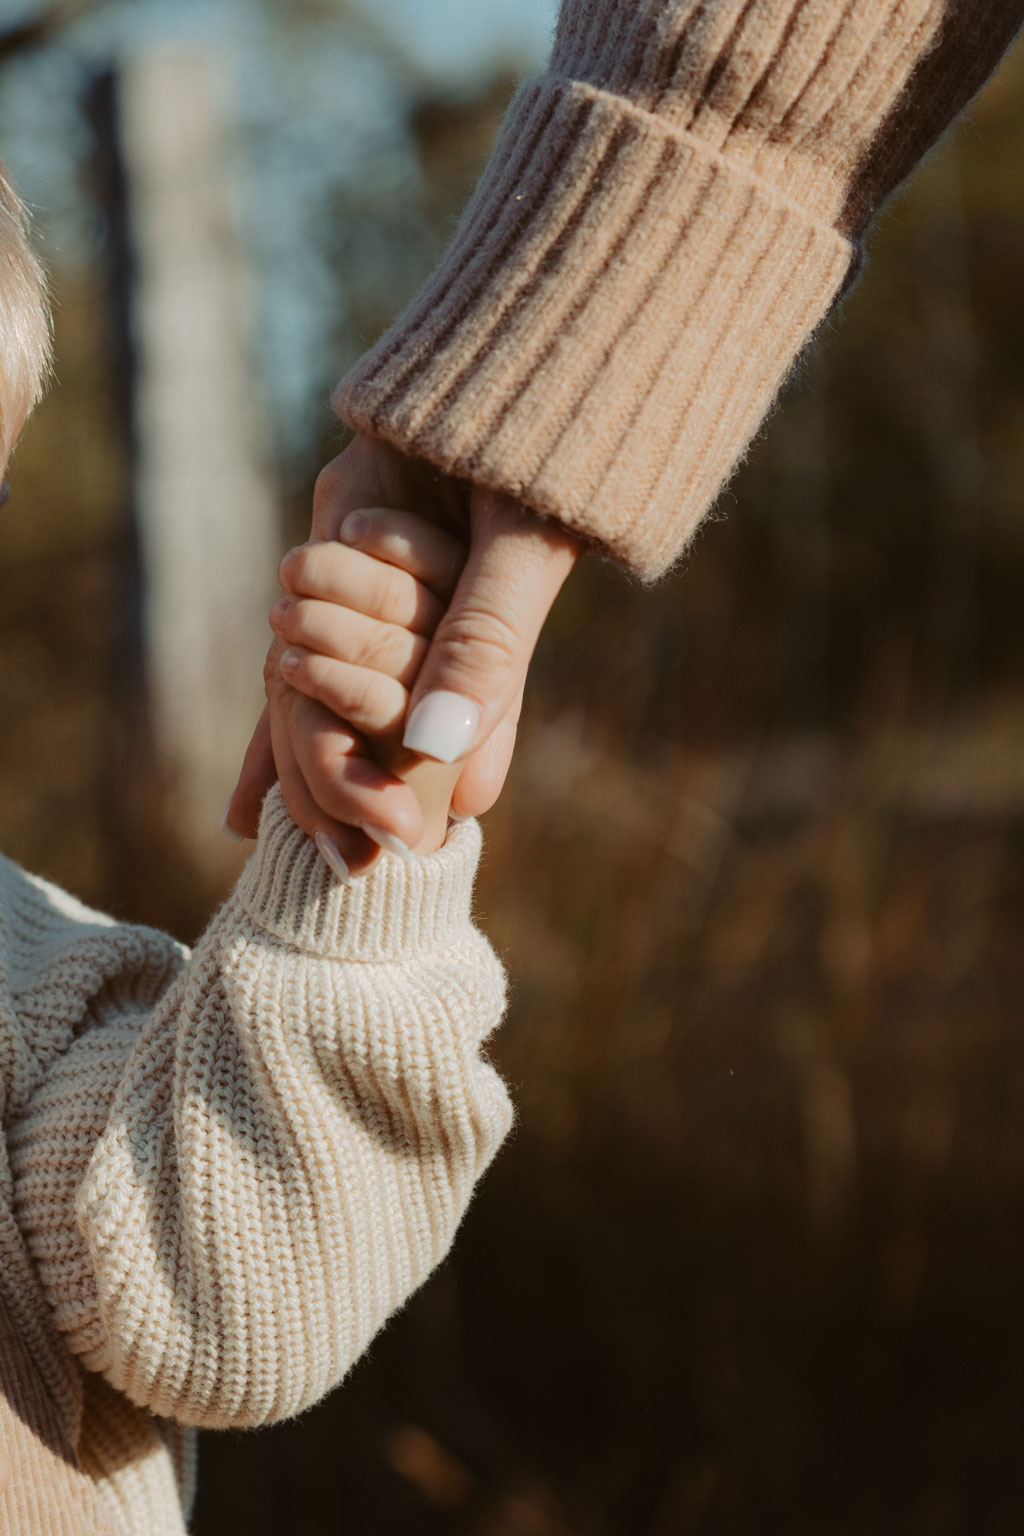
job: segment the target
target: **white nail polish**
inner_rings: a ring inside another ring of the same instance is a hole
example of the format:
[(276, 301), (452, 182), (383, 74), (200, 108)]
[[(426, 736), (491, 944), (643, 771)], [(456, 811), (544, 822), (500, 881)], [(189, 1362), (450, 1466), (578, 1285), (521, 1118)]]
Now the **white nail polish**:
[(402, 744), (408, 749), (445, 763), (454, 762), (471, 746), (479, 723), (480, 709), (473, 701), (448, 690), (435, 690), (423, 695), (413, 710), (406, 725)]
[(233, 794), (229, 798), (225, 805), (220, 822), (220, 827), (223, 832), (235, 841), (242, 842), (247, 840), (243, 835), (237, 832), (228, 824), (227, 817), (233, 801)]
[(411, 860), (415, 857), (408, 845), (393, 834), (382, 827), (372, 824), (360, 824), (362, 831), (375, 843), (383, 849), (405, 860)]
[(318, 829), (314, 834), (314, 841), (320, 855), (326, 865), (341, 883), (349, 884), (350, 874), (349, 868), (335, 843), (324, 833)]

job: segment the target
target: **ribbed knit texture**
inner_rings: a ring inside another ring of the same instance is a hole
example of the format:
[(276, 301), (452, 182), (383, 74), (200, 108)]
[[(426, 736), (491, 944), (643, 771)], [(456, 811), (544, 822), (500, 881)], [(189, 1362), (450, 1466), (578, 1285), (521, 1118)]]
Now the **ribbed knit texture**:
[(857, 267), (860, 239), (871, 214), (992, 71), (1024, 17), (1022, 0), (565, 0), (548, 71), (515, 97), (489, 165), (440, 268), (398, 322), (340, 383), (335, 406), (350, 423), (464, 478), (507, 493), (574, 528), (649, 579), (675, 560), (745, 450), (798, 355)]
[(362, 881), (340, 887), (287, 815), (276, 789), (266, 803), (257, 852), (190, 958), (166, 936), (104, 918), (0, 860), (0, 1075), (5, 1143), (0, 1172), (0, 1432), (14, 1462), (10, 1491), (0, 1498), (0, 1533), (181, 1536), (194, 1480), (192, 1426), (256, 1425), (297, 1413), (339, 1381), (392, 1311), (422, 1282), (446, 1251), (476, 1182), (508, 1129), (512, 1112), (503, 1085), (479, 1051), (503, 1009), (504, 974), (469, 913), (480, 835), (475, 823), (457, 826), (441, 851), (409, 864), (387, 857)]

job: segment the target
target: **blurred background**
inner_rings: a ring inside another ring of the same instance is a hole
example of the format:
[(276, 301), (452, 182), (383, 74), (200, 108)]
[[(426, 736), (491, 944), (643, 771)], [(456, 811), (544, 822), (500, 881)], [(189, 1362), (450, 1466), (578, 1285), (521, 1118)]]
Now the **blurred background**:
[[(680, 570), (650, 591), (590, 557), (560, 599), (539, 652), (511, 783), (489, 822), (479, 910), (513, 977), (512, 1009), (493, 1051), (519, 1103), (519, 1127), (473, 1205), (450, 1260), (392, 1323), (339, 1391), (299, 1421), (259, 1432), (205, 1436), (195, 1533), (401, 1536), (1016, 1536), (1024, 1519), (1024, 1137), (1022, 897), (1024, 893), (1024, 283), (1024, 56), (1019, 52), (876, 224), (865, 276), (827, 328)], [(276, 554), (305, 535), (315, 470), (345, 441), (326, 404), (332, 383), (428, 273), (485, 158), (515, 80), (543, 61), (554, 0), (145, 0), (55, 8), (0, 0), (0, 150), (33, 207), (56, 304), (57, 379), (16, 456), (0, 532), (0, 840), (7, 854), (114, 912), (195, 937), (245, 857), (216, 828), (261, 696), (260, 669)]]

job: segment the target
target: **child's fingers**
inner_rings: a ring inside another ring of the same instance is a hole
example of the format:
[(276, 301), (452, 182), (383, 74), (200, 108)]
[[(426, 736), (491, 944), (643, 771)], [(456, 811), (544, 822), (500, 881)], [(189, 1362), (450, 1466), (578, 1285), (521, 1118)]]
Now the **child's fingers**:
[(429, 588), (408, 573), (360, 551), (336, 543), (320, 542), (299, 546), (286, 554), (278, 567), (281, 583), (287, 593), (342, 605), (373, 618), (408, 629), (427, 637), (433, 634), (444, 611), (444, 604)]
[(386, 623), (331, 602), (306, 597), (278, 603), (271, 613), (271, 624), (278, 637), (289, 646), (295, 646), (386, 675), (407, 687), (414, 681), (428, 646), (426, 638), (393, 624)]
[(388, 831), (411, 849), (420, 842), (423, 831), (423, 816), (413, 790), (365, 756), (338, 744), (338, 719), (323, 705), (292, 690), (289, 740), (297, 769), (321, 813), (336, 822), (357, 826), (371, 825)]
[(374, 507), (350, 512), (342, 524), (339, 534), (340, 542), (408, 572), (446, 604), (454, 591), (467, 557), (467, 546), (451, 533), (420, 516), (406, 511), (384, 507)]
[[(279, 781), (288, 811), (298, 826), (311, 838), (328, 840), (325, 861), (339, 878), (343, 878), (346, 870), (353, 875), (365, 873), (375, 861), (379, 852), (378, 846), (355, 826), (347, 824), (325, 813), (314, 799), (299, 767), (292, 746), (291, 735), (283, 712), (270, 710), (270, 725), (274, 756)], [(335, 859), (332, 848), (340, 855), (341, 865)], [(337, 746), (342, 749), (342, 737), (339, 732)]]
[(399, 741), (408, 704), (408, 692), (399, 682), (378, 672), (299, 647), (289, 647), (280, 657), (281, 674), (289, 685), (307, 698), (319, 701), (348, 725), (378, 743), (386, 744), (389, 737)]

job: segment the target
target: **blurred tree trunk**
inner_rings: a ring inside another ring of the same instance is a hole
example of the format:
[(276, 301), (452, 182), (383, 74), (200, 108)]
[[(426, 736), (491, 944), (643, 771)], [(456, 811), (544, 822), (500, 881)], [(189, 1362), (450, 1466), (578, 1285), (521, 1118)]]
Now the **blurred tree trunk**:
[(200, 52), (153, 51), (125, 61), (115, 79), (118, 150), (123, 169), (131, 272), (128, 299), (132, 358), (133, 480), (143, 602), (141, 619), (150, 720), (157, 759), (167, 787), (171, 826), (195, 867), (213, 880), (232, 859), (216, 829), (261, 704), (261, 664), (268, 637), (266, 615), (277, 547), (276, 517), (268, 473), (267, 432), (247, 356), (250, 281), (231, 171), (229, 90), (213, 56)]

